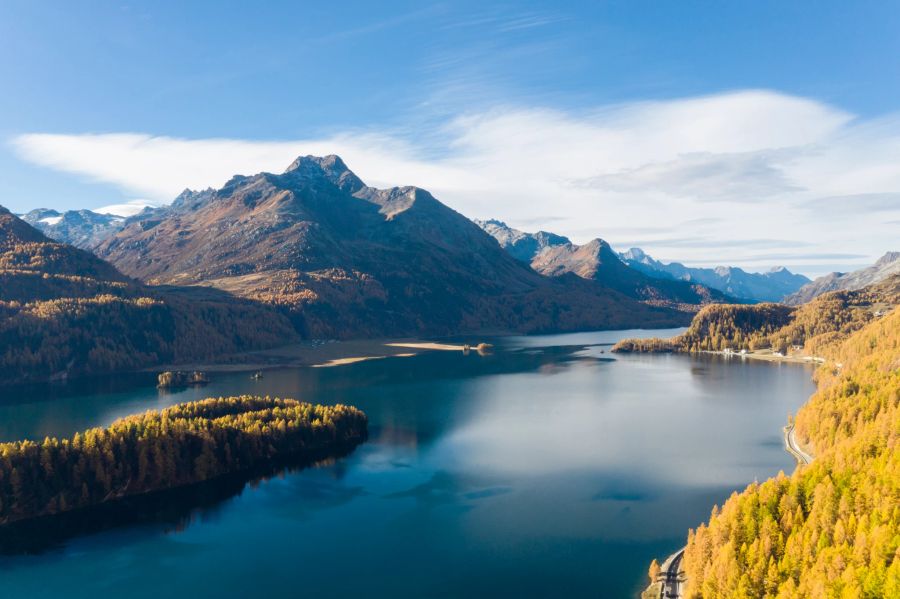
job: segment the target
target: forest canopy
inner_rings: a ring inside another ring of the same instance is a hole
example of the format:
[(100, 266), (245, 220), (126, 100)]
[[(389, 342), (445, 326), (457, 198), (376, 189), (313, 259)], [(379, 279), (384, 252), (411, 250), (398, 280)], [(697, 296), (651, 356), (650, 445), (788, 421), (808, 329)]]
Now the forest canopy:
[(748, 305), (714, 304), (700, 310), (684, 333), (671, 339), (628, 339), (620, 341), (612, 349), (617, 352), (682, 352), (771, 349), (786, 355), (795, 347), (803, 347), (806, 354), (819, 355), (829, 346), (836, 344), (900, 303), (900, 275), (896, 275), (878, 284), (859, 290), (842, 290), (821, 295), (812, 301), (797, 308), (775, 303)]
[(27, 440), (0, 444), (0, 524), (93, 506), (125, 497), (197, 483), (227, 474), (246, 471), (275, 459), (286, 458), (308, 459), (351, 448), (366, 439), (368, 418), (360, 410), (346, 405), (325, 406), (267, 397), (239, 396), (190, 402), (117, 420), (106, 428), (93, 428), (66, 439), (46, 438), (41, 442)]

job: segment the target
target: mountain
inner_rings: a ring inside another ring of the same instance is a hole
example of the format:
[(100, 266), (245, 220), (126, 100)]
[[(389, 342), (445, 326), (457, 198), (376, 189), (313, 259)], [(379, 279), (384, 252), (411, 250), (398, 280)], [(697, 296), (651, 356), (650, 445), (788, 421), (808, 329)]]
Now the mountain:
[(82, 249), (90, 249), (125, 226), (125, 218), (113, 215), (101, 214), (87, 210), (73, 210), (60, 213), (51, 209), (35, 209), (21, 216), (23, 220), (36, 228), (53, 240), (69, 244)]
[(653, 277), (667, 278), (698, 283), (743, 300), (772, 302), (781, 300), (811, 281), (803, 275), (792, 273), (784, 267), (777, 267), (765, 273), (749, 273), (737, 267), (720, 266), (712, 269), (687, 267), (679, 263), (665, 264), (654, 259), (638, 248), (632, 248), (620, 254), (623, 261), (633, 268)]
[(571, 273), (585, 279), (596, 281), (627, 296), (652, 305), (667, 306), (684, 310), (696, 311), (701, 304), (735, 301), (723, 293), (698, 284), (670, 279), (662, 279), (649, 276), (625, 264), (604, 240), (596, 239), (584, 245), (576, 245), (565, 237), (546, 232), (528, 233), (511, 228), (499, 220), (477, 221), (473, 221), (496, 239), (501, 246), (515, 258), (531, 266), (536, 272), (553, 277)]
[(0, 206), (0, 373), (0, 385), (144, 368), (171, 362), (183, 362), (218, 357), (238, 351), (271, 347), (289, 342), (298, 337), (287, 319), (276, 310), (209, 289), (165, 287), (149, 288), (123, 275), (116, 268), (88, 252), (66, 244), (55, 242)]
[(218, 190), (190, 194), (153, 218), (130, 224), (95, 250), (127, 274), (152, 283), (205, 285), (286, 308), (298, 329), (304, 336), (335, 338), (459, 333), (470, 331), (551, 331), (685, 323), (685, 316), (674, 311), (646, 306), (596, 283), (573, 277), (549, 278), (541, 276), (503, 251), (494, 239), (469, 220), (441, 203), (426, 191), (415, 187), (377, 189), (367, 186), (336, 156), (319, 157), (300, 157), (281, 174), (265, 173), (234, 177)]
[(826, 292), (837, 290), (853, 290), (862, 288), (885, 279), (894, 274), (900, 273), (900, 252), (888, 252), (883, 256), (872, 266), (847, 273), (840, 273), (836, 272), (820, 277), (805, 285), (785, 299), (786, 303), (793, 305), (803, 304)]
[(473, 219), (476, 224), (497, 240), (501, 247), (516, 259), (529, 264), (533, 258), (546, 248), (570, 244), (569, 238), (544, 231), (539, 231), (535, 233), (527, 233), (508, 227), (503, 221), (492, 219), (485, 221)]

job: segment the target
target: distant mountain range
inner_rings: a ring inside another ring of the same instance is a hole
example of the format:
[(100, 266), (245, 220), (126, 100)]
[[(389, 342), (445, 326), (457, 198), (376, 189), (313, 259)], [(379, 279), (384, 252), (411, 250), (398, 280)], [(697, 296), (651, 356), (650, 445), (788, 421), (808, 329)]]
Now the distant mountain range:
[(619, 255), (626, 264), (649, 275), (699, 283), (721, 291), (731, 296), (745, 300), (771, 302), (778, 302), (804, 285), (810, 282), (809, 278), (799, 274), (792, 273), (784, 267), (776, 267), (765, 273), (749, 273), (737, 267), (721, 266), (714, 268), (699, 268), (687, 267), (677, 262), (666, 264), (656, 260), (638, 248), (632, 248)]
[(91, 249), (110, 236), (123, 228), (126, 219), (118, 216), (97, 213), (89, 210), (75, 210), (60, 212), (50, 209), (36, 209), (20, 216), (23, 220), (54, 240), (70, 244), (82, 249)]
[(574, 274), (582, 278), (596, 281), (629, 297), (655, 305), (661, 305), (696, 311), (700, 305), (711, 303), (732, 302), (736, 300), (719, 291), (700, 284), (650, 276), (625, 264), (604, 240), (598, 238), (584, 245), (573, 244), (568, 238), (548, 232), (527, 233), (511, 228), (500, 220), (476, 221), (478, 225), (497, 240), (501, 247), (518, 260), (531, 266), (535, 271), (548, 276)]
[(299, 158), (282, 174), (262, 173), (252, 176), (234, 176), (222, 189), (183, 193), (172, 205), (131, 222), (96, 247), (95, 252), (128, 275), (150, 283), (211, 286), (242, 297), (280, 306), (289, 314), (300, 333), (306, 337), (333, 338), (514, 331), (531, 332), (686, 324), (690, 315), (640, 302), (606, 285), (572, 276), (544, 277), (503, 251), (487, 233), (419, 187), (377, 189), (367, 186), (336, 156)]
[(826, 292), (840, 290), (857, 290), (882, 281), (895, 274), (900, 273), (900, 252), (888, 252), (883, 256), (872, 266), (847, 273), (836, 272), (820, 277), (805, 285), (785, 299), (785, 303), (796, 305), (805, 303)]

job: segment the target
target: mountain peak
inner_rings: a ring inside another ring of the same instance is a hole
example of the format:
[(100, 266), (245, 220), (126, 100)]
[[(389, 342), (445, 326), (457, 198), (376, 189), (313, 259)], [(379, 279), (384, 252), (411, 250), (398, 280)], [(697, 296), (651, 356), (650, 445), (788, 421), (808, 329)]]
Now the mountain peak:
[(300, 156), (291, 163), (284, 172), (286, 173), (298, 170), (316, 169), (328, 172), (336, 172), (334, 171), (345, 172), (350, 170), (339, 156), (331, 154), (322, 157), (311, 155)]
[(343, 190), (352, 194), (366, 187), (364, 183), (350, 170), (339, 156), (333, 154), (321, 157), (311, 155), (301, 156), (292, 162), (283, 174), (289, 176), (299, 176), (304, 178), (315, 179), (324, 178)]
[(880, 258), (876, 261), (875, 266), (884, 266), (892, 263), (896, 261), (900, 260), (900, 252), (887, 252)]
[(648, 257), (646, 253), (642, 249), (633, 247), (622, 253), (622, 258), (629, 260), (635, 260), (640, 261)]

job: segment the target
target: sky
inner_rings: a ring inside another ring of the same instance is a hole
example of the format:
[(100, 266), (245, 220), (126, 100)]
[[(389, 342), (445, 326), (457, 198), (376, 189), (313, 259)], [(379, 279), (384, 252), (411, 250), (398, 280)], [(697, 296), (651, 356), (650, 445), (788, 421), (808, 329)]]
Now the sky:
[(162, 2), (146, 3), (1, 0), (0, 15), (0, 204), (20, 213), (39, 207), (128, 211), (143, 205), (169, 203), (183, 188), (219, 187), (233, 175), (282, 171), (297, 155), (339, 154), (362, 179), (373, 186), (418, 185), (467, 217), (500, 219), (519, 229), (556, 231), (580, 243), (600, 236), (620, 250), (639, 246), (656, 258), (699, 266), (726, 264), (760, 271), (779, 264), (811, 276), (866, 266), (900, 242), (900, 2), (699, 2), (332, 2)]

